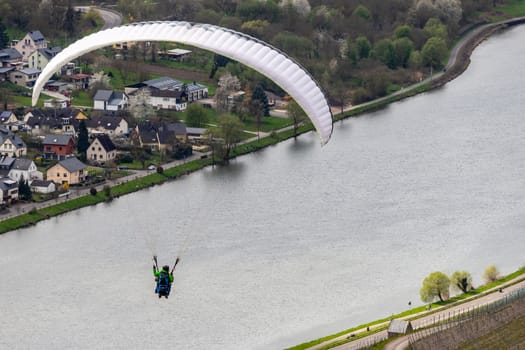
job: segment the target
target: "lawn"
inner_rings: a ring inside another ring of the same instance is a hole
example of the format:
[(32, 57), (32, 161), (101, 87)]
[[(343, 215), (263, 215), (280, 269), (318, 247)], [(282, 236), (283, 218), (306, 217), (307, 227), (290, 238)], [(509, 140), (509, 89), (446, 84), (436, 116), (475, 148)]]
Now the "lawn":
[(511, 17), (518, 17), (525, 16), (525, 1), (523, 0), (508, 0), (506, 5), (500, 6), (498, 7), (498, 11), (500, 11), (506, 14)]

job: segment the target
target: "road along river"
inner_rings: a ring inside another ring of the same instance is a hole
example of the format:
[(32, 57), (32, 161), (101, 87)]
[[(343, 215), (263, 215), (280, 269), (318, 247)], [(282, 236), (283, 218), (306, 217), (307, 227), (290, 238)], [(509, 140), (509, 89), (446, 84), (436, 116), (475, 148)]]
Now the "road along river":
[[(233, 161), (230, 166), (205, 169), (180, 180), (42, 222), (33, 227), (0, 235), (0, 348), (230, 349), (280, 349), (407, 309), (408, 300), (418, 306), (421, 280), (432, 271), (451, 273), (459, 269), (472, 272), (475, 284), (480, 284), (482, 271), (493, 263), (505, 274), (523, 265), (525, 217), (525, 121), (523, 111), (524, 91), (521, 77), (525, 76), (525, 27), (517, 27), (489, 39), (475, 50), (470, 67), (462, 76), (438, 90), (395, 103), (378, 112), (336, 124), (331, 142), (323, 148), (312, 133)], [(161, 263), (172, 263), (176, 254), (182, 254), (170, 300), (155, 298), (150, 254), (157, 252)]]

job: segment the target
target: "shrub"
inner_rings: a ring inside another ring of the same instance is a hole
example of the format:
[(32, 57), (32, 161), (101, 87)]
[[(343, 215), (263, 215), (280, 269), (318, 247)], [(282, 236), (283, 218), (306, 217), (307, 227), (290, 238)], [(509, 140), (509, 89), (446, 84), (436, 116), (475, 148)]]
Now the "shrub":
[[(106, 197), (111, 198), (111, 187), (109, 185), (105, 185), (103, 188), (104, 193)], [(95, 190), (95, 195), (96, 193), (96, 188)]]
[(97, 189), (95, 187), (91, 187), (90, 190), (90, 194), (94, 196), (98, 195), (97, 194)]
[(490, 283), (495, 281), (498, 279), (499, 273), (498, 269), (494, 265), (490, 265), (484, 272), (483, 275), (484, 280), (485, 278), (486, 283)]
[(163, 174), (164, 172), (164, 170), (162, 166), (158, 166), (156, 170), (158, 172), (156, 173)]

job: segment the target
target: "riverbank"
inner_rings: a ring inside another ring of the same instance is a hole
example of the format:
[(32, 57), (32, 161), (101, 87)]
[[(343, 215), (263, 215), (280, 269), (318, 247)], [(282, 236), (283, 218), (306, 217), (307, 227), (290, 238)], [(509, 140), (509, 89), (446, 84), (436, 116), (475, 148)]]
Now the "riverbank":
[[(40, 221), (74, 210), (114, 199), (122, 195), (130, 193), (175, 179), (214, 164), (215, 160), (209, 157), (189, 161), (160, 173), (142, 173), (124, 183), (118, 183), (113, 186), (107, 184), (98, 186), (96, 195), (88, 194), (75, 198), (65, 199), (60, 203), (39, 209), (35, 206), (19, 215), (2, 221), (0, 225), (0, 234), (13, 230), (33, 225)], [(436, 74), (416, 84), (379, 99), (349, 108), (333, 117), (334, 122), (382, 108), (389, 104), (441, 86), (454, 79), (467, 69), (470, 62), (470, 56), (474, 49), (484, 40), (493, 34), (509, 26), (523, 23), (525, 19), (521, 17), (492, 24), (488, 24), (477, 27), (466, 33), (451, 52), (445, 71)], [(233, 150), (231, 158), (254, 152), (288, 139), (294, 137), (293, 128), (288, 127), (259, 138), (255, 137), (240, 144)], [(298, 135), (312, 131), (314, 126), (309, 124), (301, 126), (298, 130)], [(108, 190), (103, 190), (105, 186), (110, 186)]]
[(386, 331), (392, 319), (400, 319), (407, 320), (415, 325), (424, 323), (426, 327), (431, 327), (432, 323), (420, 321), (424, 318), (428, 319), (430, 315), (436, 318), (441, 315), (438, 319), (443, 322), (446, 318), (446, 311), (450, 315), (453, 308), (457, 310), (461, 308), (471, 310), (475, 308), (498, 300), (505, 297), (504, 290), (508, 292), (512, 289), (520, 289), (525, 287), (525, 268), (523, 267), (518, 270), (494, 282), (479, 287), (466, 293), (455, 296), (444, 302), (437, 302), (415, 308), (352, 328), (318, 339), (286, 349), (287, 350), (325, 350), (338, 347), (345, 344), (353, 344), (356, 348), (360, 348), (366, 344), (373, 344), (380, 338), (386, 338)]

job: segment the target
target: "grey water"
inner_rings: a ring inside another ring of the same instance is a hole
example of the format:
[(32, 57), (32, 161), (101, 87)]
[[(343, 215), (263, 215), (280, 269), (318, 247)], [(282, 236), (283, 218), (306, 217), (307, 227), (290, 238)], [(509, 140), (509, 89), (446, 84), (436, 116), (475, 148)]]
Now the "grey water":
[[(419, 291), (423, 278), (433, 271), (468, 270), (474, 277), (474, 284), (482, 283), (482, 271), (493, 263), (503, 275), (519, 268), (524, 264), (525, 194), (525, 123), (523, 78), (525, 74), (525, 27), (517, 27), (492, 37), (475, 50), (468, 71), (445, 87), (393, 104), (380, 111), (337, 123), (331, 141), (322, 148), (314, 132), (235, 160), (229, 166), (209, 168), (176, 181), (47, 220), (29, 228), (0, 235), (0, 349), (281, 349), (405, 310), (409, 303), (420, 306)], [(151, 254), (157, 253), (161, 264), (172, 264), (176, 255), (181, 255), (170, 299), (159, 300), (154, 293)]]

